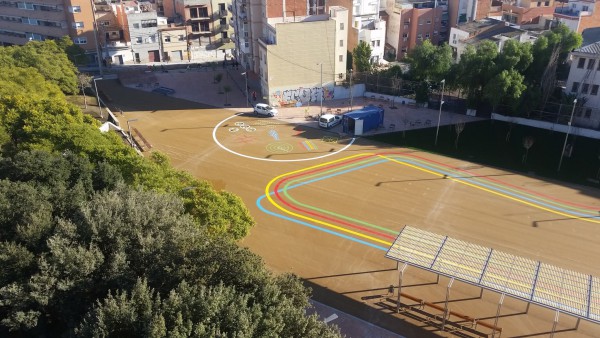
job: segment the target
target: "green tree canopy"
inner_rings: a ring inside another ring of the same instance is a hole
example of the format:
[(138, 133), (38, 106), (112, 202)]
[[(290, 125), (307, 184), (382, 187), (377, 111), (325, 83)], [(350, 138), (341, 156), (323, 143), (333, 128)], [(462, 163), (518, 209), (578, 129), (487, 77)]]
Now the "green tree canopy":
[(0, 47), (0, 59), (3, 65), (15, 67), (27, 68), (31, 67), (37, 69), (42, 76), (47, 80), (57, 85), (66, 94), (72, 94), (77, 93), (78, 86), (76, 77), (77, 71), (61, 47), (55, 42), (51, 40), (41, 41), (31, 41), (22, 46), (18, 46)]
[(424, 43), (417, 46), (409, 52), (407, 60), (410, 65), (410, 75), (413, 80), (422, 80), (438, 82), (445, 78), (452, 65), (452, 49), (446, 44), (439, 46), (434, 46), (429, 39), (422, 42)]
[(370, 72), (372, 69), (371, 61), (370, 61), (372, 50), (369, 44), (361, 39), (358, 44), (354, 49), (352, 53), (354, 63), (356, 67), (356, 72)]

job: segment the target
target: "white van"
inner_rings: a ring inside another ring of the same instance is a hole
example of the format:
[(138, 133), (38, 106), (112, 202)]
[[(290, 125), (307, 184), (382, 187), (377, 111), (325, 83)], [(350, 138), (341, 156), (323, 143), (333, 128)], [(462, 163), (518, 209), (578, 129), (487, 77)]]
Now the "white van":
[(271, 117), (276, 116), (278, 113), (277, 109), (273, 108), (270, 106), (266, 104), (262, 103), (259, 103), (255, 105), (254, 109), (254, 113), (258, 115), (270, 116)]
[(319, 119), (319, 125), (320, 127), (329, 129), (341, 123), (342, 119), (342, 116), (338, 115), (328, 114), (324, 114), (326, 115), (322, 115)]

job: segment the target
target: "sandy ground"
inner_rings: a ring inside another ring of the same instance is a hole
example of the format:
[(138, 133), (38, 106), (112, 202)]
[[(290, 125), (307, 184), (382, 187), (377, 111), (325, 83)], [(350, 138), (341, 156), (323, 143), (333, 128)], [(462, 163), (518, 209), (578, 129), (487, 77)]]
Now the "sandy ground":
[[(596, 189), (565, 185), (439, 156), (341, 136), (337, 131), (320, 130), (304, 118), (304, 111), (298, 108), (283, 109), (280, 119), (260, 118), (250, 115), (241, 89), (231, 93), (231, 106), (223, 107), (208, 74), (185, 82), (182, 90), (173, 71), (157, 81), (201, 103), (179, 100), (147, 92), (152, 88), (125, 88), (112, 81), (99, 81), (98, 85), (111, 99), (110, 105), (122, 107), (125, 114), (121, 119), (138, 119), (133, 124), (157, 150), (166, 153), (176, 167), (208, 180), (217, 188), (233, 192), (242, 197), (258, 224), (241, 243), (261, 256), (273, 271), (298, 273), (313, 290), (314, 299), (407, 337), (450, 336), (449, 332), (441, 332), (432, 323), (412, 318), (411, 313), (395, 314), (390, 308), (388, 285), (397, 285), (399, 276), (395, 262), (385, 258), (385, 249), (404, 224), (587, 274), (600, 275), (600, 266), (595, 259), (600, 256), (600, 229), (597, 215), (581, 218), (508, 195), (466, 184), (461, 175), (487, 180), (518, 193), (557, 199), (557, 203), (582, 205), (587, 210), (600, 210), (600, 192)], [(549, 336), (556, 313), (531, 304), (526, 314), (527, 303), (506, 297), (498, 321), (503, 337)], [(455, 281), (450, 290), (450, 309), (493, 324), (500, 295)], [(449, 280), (442, 276), (436, 284), (436, 275), (410, 266), (405, 272), (402, 291), (429, 302), (443, 305)], [(600, 337), (600, 326), (583, 320), (575, 331), (576, 319), (562, 313), (557, 324), (555, 337)], [(437, 119), (438, 111), (403, 108), (386, 111), (387, 124), (396, 123), (397, 129), (417, 127), (401, 121)], [(362, 168), (350, 167), (354, 162), (377, 156), (394, 157), (380, 163), (366, 162)], [(467, 118), (443, 113), (442, 124)], [(347, 102), (327, 102), (327, 107), (345, 106)], [(479, 326), (480, 331), (491, 334), (491, 330)], [(366, 224), (379, 230), (364, 230)], [(370, 336), (359, 332), (354, 336)]]

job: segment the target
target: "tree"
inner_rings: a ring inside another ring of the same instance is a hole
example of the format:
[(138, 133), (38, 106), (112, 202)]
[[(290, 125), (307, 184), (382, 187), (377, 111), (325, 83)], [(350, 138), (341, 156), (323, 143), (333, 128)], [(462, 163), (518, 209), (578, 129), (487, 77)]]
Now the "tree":
[(528, 152), (529, 150), (533, 145), (535, 141), (535, 140), (532, 136), (528, 136), (523, 139), (523, 146), (525, 149), (526, 150), (524, 156), (523, 154), (522, 162), (523, 164), (526, 163), (528, 156)]
[(27, 96), (31, 98), (43, 99), (46, 98), (63, 98), (64, 95), (58, 86), (53, 83), (45, 81), (43, 75), (39, 73), (37, 69), (30, 67), (25, 68), (21, 67), (17, 67), (7, 64), (2, 64), (0, 59), (0, 83), (3, 83), (0, 87), (0, 97), (4, 97), (18, 95)]
[(456, 124), (455, 125), (455, 130), (457, 137), (456, 135), (455, 144), (455, 148), (458, 149), (458, 143), (460, 134), (463, 132), (465, 126), (465, 122), (464, 121), (460, 121)]
[(90, 87), (93, 77), (83, 73), (80, 73), (77, 75), (81, 90), (81, 91), (84, 97), (84, 102), (86, 110), (88, 108), (87, 103), (86, 88)]
[(230, 85), (225, 85), (223, 88), (223, 90), (225, 94), (225, 106), (229, 106), (230, 104), (228, 102), (228, 93), (231, 92), (232, 89)]
[(452, 49), (446, 44), (439, 46), (434, 46), (429, 39), (422, 42), (424, 43), (417, 46), (409, 52), (407, 60), (410, 65), (410, 75), (413, 80), (425, 80), (438, 82), (444, 79), (452, 64)]
[(520, 73), (513, 69), (505, 70), (498, 74), (490, 81), (486, 84), (483, 91), (484, 95), (492, 104), (494, 111), (504, 98), (510, 101), (515, 101), (519, 99), (522, 93), (527, 89), (523, 82), (524, 78)]
[(46, 40), (42, 42), (38, 41), (31, 41), (22, 46), (12, 46), (0, 48), (0, 54), (4, 54), (5, 57), (0, 56), (0, 59), (6, 60), (6, 56), (10, 62), (6, 65), (25, 68), (30, 67), (35, 68), (49, 81), (56, 84), (66, 94), (75, 94), (79, 88), (76, 76), (77, 70), (62, 49), (52, 40)]
[(363, 72), (369, 72), (372, 70), (371, 57), (372, 50), (369, 44), (361, 39), (358, 44), (354, 49), (352, 53), (355, 66), (356, 66), (356, 72), (360, 73)]
[(498, 53), (496, 44), (490, 41), (485, 41), (478, 45), (476, 49), (470, 46), (467, 47), (455, 69), (456, 83), (459, 86), (467, 93), (467, 104), (469, 108), (476, 108), (482, 96), (482, 90), (491, 80), (497, 74), (496, 60)]
[(72, 40), (69, 36), (64, 36), (60, 39), (56, 41), (58, 45), (66, 54), (68, 58), (72, 63), (76, 65), (80, 65), (85, 63), (87, 59), (85, 52), (85, 50), (78, 45), (74, 44)]

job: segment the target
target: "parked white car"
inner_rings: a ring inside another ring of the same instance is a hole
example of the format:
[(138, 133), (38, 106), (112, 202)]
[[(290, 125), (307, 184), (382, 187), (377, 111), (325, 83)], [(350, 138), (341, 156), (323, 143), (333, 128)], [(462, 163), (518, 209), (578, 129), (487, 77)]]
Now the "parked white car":
[(338, 115), (328, 114), (324, 114), (326, 115), (322, 115), (319, 119), (319, 126), (323, 128), (329, 129), (341, 123), (342, 119), (342, 116)]
[(274, 108), (266, 104), (262, 103), (259, 103), (254, 106), (254, 113), (258, 115), (268, 116), (272, 117), (277, 115), (278, 113), (277, 109)]

